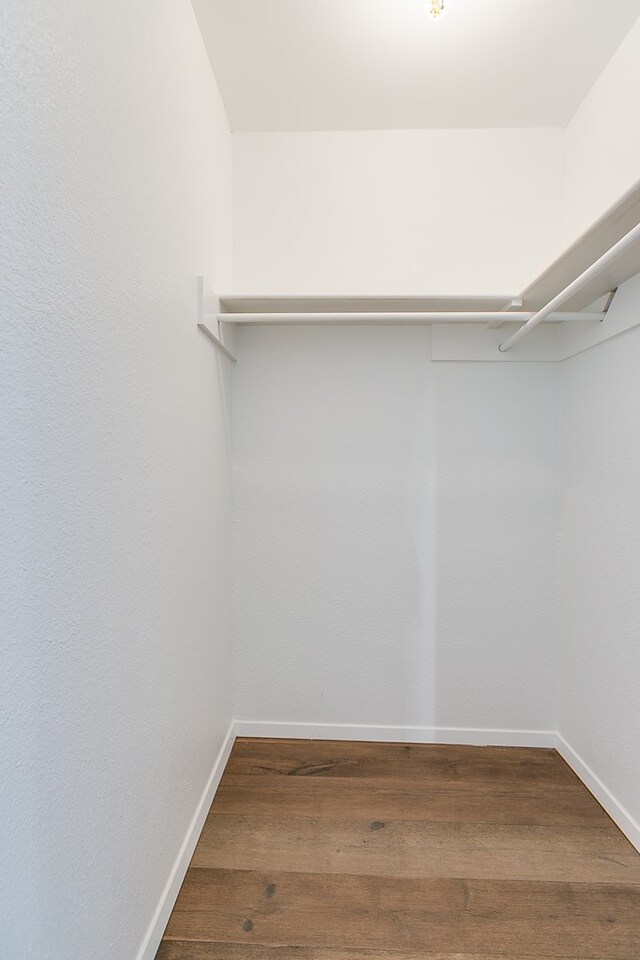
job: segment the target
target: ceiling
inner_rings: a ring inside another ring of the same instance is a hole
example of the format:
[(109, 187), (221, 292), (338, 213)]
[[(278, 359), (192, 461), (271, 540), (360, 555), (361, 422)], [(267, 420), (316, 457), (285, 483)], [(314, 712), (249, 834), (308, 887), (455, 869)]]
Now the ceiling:
[(427, 0), (192, 0), (233, 131), (271, 131), (462, 127), (565, 126), (640, 12), (640, 0), (447, 0), (446, 16), (436, 23), (427, 16)]

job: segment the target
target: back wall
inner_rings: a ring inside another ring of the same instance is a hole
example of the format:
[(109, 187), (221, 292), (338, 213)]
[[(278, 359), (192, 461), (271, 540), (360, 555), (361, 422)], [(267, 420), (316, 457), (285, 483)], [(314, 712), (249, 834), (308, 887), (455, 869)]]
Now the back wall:
[(239, 327), (234, 385), (235, 716), (241, 719), (314, 724), (555, 730), (553, 661), (556, 642), (555, 555), (557, 528), (557, 459), (558, 451), (557, 364), (437, 363), (430, 361), (431, 330), (417, 327), (288, 327)]
[(241, 293), (470, 294), (517, 294), (561, 251), (564, 130), (558, 129), (506, 129), (502, 130), (436, 130), (234, 134), (234, 288)]

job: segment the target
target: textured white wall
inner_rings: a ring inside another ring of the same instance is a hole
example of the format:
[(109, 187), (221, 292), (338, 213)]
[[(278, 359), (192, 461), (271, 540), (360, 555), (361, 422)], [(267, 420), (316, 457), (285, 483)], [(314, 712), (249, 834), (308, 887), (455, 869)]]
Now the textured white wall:
[[(562, 695), (559, 700), (559, 731), (598, 776), (636, 822), (640, 824), (640, 717), (638, 708), (640, 684), (640, 645), (637, 640), (640, 617), (640, 333), (638, 329), (569, 360), (562, 367), (562, 515), (560, 560), (559, 564), (562, 620)], [(640, 322), (640, 276), (620, 289), (611, 311), (625, 313)]]
[(566, 130), (565, 202), (565, 242), (572, 242), (629, 189), (640, 179), (640, 26), (640, 18), (624, 40), (583, 102)]
[(195, 273), (202, 272), (221, 287), (230, 285), (231, 175), (230, 134), (193, 14), (187, 0), (70, 0), (63, 2), (5, 0), (0, 11), (0, 209), (2, 319), (0, 330), (2, 552), (0, 586), (2, 628), (0, 798), (2, 839), (0, 955), (8, 960), (86, 960), (135, 957), (230, 721), (230, 497), (227, 370), (195, 325)]
[(437, 643), (438, 723), (444, 726), (555, 729), (555, 672), (552, 666), (558, 639), (555, 570), (558, 512), (558, 366), (554, 364), (434, 363), (437, 395), (438, 530)]
[(428, 328), (244, 328), (239, 332), (239, 364), (234, 376), (234, 515), (236, 715), (242, 719), (317, 723), (553, 729), (554, 713), (552, 654), (556, 643), (554, 582), (557, 510), (557, 366), (540, 364), (431, 364)]
[(437, 130), (259, 134), (234, 134), (234, 284), (239, 292), (352, 293), (518, 294), (560, 250), (562, 226), (563, 133), (561, 129)]

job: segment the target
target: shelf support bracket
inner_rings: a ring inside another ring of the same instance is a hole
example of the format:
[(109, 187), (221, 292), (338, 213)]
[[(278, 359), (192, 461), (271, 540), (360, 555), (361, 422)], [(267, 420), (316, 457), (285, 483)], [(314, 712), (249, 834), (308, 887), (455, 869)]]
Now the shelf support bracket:
[[(207, 312), (205, 308), (205, 296), (204, 277), (197, 275), (197, 326), (214, 344), (221, 353), (234, 363), (238, 361), (225, 345), (222, 338), (221, 322), (217, 320), (218, 302), (215, 297), (215, 309), (211, 311)], [(217, 325), (217, 335), (207, 321), (207, 315), (214, 319)]]
[(615, 297), (618, 291), (618, 287), (616, 287), (610, 291), (607, 296), (603, 308), (603, 313), (602, 320), (604, 321), (607, 315)]
[[(523, 306), (523, 300), (520, 298), (514, 298), (501, 308), (501, 312), (520, 311)], [(487, 323), (486, 329), (496, 329), (502, 327), (505, 321), (497, 320)]]

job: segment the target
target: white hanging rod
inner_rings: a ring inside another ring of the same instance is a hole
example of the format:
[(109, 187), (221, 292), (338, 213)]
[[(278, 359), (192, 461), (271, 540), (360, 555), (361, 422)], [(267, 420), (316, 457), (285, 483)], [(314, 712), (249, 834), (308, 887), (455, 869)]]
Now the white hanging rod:
[(551, 315), (599, 275), (605, 271), (609, 265), (631, 246), (640, 240), (640, 224), (637, 224), (605, 253), (541, 309), (525, 322), (521, 328), (499, 346), (500, 352), (506, 352), (543, 321), (549, 319)]
[[(273, 324), (401, 324), (412, 325), (442, 323), (477, 323), (527, 321), (536, 316), (533, 311), (504, 312), (359, 312), (338, 312), (272, 313), (266, 312), (244, 313), (222, 313), (217, 315), (218, 323)], [(567, 312), (561, 313), (547, 314), (545, 320), (553, 322), (579, 321), (588, 320), (600, 322), (605, 315), (601, 312)]]

